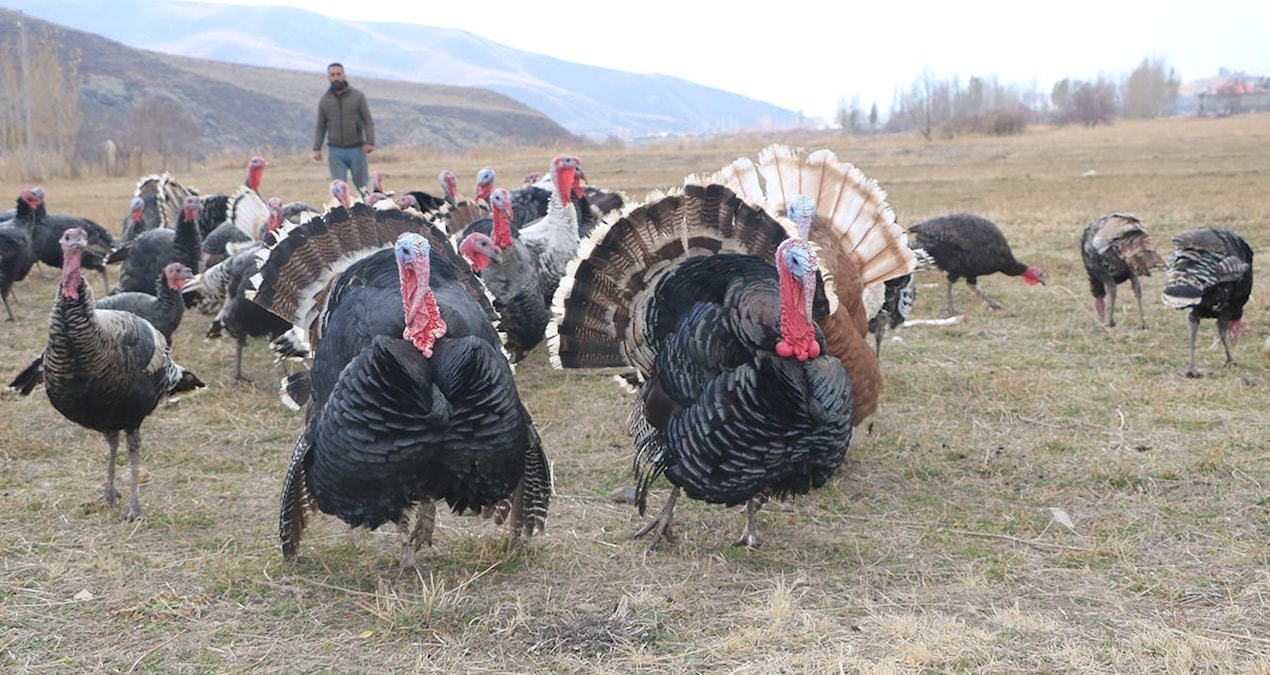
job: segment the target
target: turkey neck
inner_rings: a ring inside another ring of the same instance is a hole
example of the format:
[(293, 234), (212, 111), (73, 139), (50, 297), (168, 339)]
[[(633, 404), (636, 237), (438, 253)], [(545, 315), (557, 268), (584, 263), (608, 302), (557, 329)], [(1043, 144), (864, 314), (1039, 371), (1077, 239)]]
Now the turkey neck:
[(429, 265), (426, 259), (421, 262), (416, 262), (401, 267), (401, 286), (405, 323), (404, 338), (412, 342), (425, 357), (431, 357), (434, 342), (445, 335), (447, 326), (441, 315), (432, 290), (429, 285), (430, 275)]
[(102, 349), (109, 342), (103, 338), (96, 322), (95, 305), (91, 289), (82, 276), (79, 255), (73, 255), (65, 261), (62, 284), (57, 303), (49, 318), (49, 339), (45, 355), (46, 375), (56, 379), (56, 373), (65, 371), (69, 365), (59, 368), (58, 364), (84, 363), (91, 366), (91, 362), (83, 360), (82, 356)]
[(820, 351), (811, 319), (815, 277), (800, 277), (792, 273), (785, 265), (781, 263), (779, 270), (780, 297), (781, 301), (780, 320), (781, 341), (777, 344), (777, 351), (782, 356), (793, 356), (801, 360), (818, 357)]

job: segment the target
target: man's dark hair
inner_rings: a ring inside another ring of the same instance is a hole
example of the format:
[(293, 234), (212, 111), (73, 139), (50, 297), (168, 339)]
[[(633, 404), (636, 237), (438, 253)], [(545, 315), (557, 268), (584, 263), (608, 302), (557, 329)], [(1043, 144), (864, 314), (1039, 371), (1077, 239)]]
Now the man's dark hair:
[(341, 68), (339, 69), (344, 70), (343, 64), (338, 62), (333, 62), (327, 66), (328, 74), (331, 68), (336, 67)]

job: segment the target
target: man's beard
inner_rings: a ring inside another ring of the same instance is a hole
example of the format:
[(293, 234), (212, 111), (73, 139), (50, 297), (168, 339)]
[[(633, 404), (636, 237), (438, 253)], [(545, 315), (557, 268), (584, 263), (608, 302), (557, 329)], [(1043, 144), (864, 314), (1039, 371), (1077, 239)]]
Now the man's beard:
[(332, 91), (336, 93), (341, 93), (348, 88), (348, 83), (343, 80), (332, 82), (331, 87)]

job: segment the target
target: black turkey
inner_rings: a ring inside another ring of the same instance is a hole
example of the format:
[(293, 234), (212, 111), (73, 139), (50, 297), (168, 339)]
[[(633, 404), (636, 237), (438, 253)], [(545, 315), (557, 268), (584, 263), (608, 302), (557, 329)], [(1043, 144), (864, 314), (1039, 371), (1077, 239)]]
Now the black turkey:
[[(39, 187), (34, 187), (30, 190), (37, 203), (33, 208), (31, 232), (33, 252), (38, 262), (57, 268), (62, 267), (62, 249), (60, 242), (63, 232), (72, 228), (82, 228), (87, 234), (87, 248), (82, 251), (82, 268), (98, 271), (102, 274), (105, 288), (109, 288), (105, 259), (116, 246), (116, 242), (112, 234), (103, 227), (88, 219), (62, 214), (47, 214), (44, 191)], [(24, 216), (18, 215), (15, 223)]]
[(888, 203), (884, 191), (852, 164), (840, 161), (834, 152), (824, 149), (808, 152), (775, 143), (759, 152), (757, 164), (748, 158), (737, 158), (714, 176), (713, 181), (725, 185), (750, 204), (764, 208), (771, 218), (790, 218), (803, 237), (817, 246), (821, 264), (832, 280), (832, 296), (838, 301), (827, 316), (817, 318), (818, 327), (823, 331), (830, 353), (845, 365), (852, 381), (854, 421), (857, 425), (877, 410), (883, 383), (876, 351), (868, 348), (868, 319), (876, 314), (882, 302), (884, 281), (914, 271), (914, 254)]
[[(229, 293), (235, 270), (241, 268), (232, 261), (237, 257), (250, 258), (263, 244), (259, 241), (246, 242), (235, 248), (232, 256), (208, 265), (182, 288), (187, 307), (197, 307), (198, 311), (205, 315), (215, 317), (221, 312)], [(266, 235), (277, 231), (282, 224), (281, 210), (283, 206), (281, 199), (273, 197), (266, 206), (269, 215), (265, 225)]]
[(402, 533), (403, 567), (418, 566), (417, 549), (431, 541), (436, 500), (443, 500), (456, 512), (493, 508), (509, 501), (510, 524), (516, 534), (533, 535), (544, 527), (551, 487), (550, 472), (538, 435), (520, 397), (491, 322), (492, 311), (476, 278), (439, 229), (407, 211), (375, 210), (363, 204), (334, 208), (322, 217), (284, 230), (262, 254), (254, 300), (310, 332), (314, 353), (307, 415), (284, 482), (279, 527), (284, 557), (293, 557), (300, 543), (308, 512), (315, 508), (351, 524), (372, 529), (393, 521)]
[(26, 278), (35, 261), (31, 241), (31, 231), (35, 225), (34, 211), (39, 205), (40, 199), (32, 189), (25, 189), (17, 198), (15, 217), (0, 227), (0, 296), (7, 312), (7, 321), (15, 321), (9, 302), (13, 284)]
[(852, 384), (842, 363), (830, 353), (815, 320), (830, 313), (830, 304), (812, 244), (791, 234), (773, 217), (736, 196), (728, 186), (689, 184), (678, 194), (661, 197), (596, 230), (558, 291), (549, 343), (553, 365), (565, 368), (634, 366), (625, 379), (641, 388), (628, 425), (635, 444), (636, 503), (643, 514), (651, 481), (663, 473), (674, 487), (662, 511), (636, 535), (654, 533), (649, 548), (671, 535), (673, 508), (681, 489), (691, 498), (728, 505), (747, 504), (746, 525), (737, 545), (760, 545), (754, 517), (765, 500), (803, 494), (823, 485), (840, 466), (853, 433)]
[(1241, 236), (1226, 229), (1214, 228), (1200, 228), (1182, 232), (1172, 238), (1175, 249), (1166, 261), (1168, 271), (1162, 298), (1165, 306), (1180, 309), (1189, 309), (1190, 359), (1185, 375), (1192, 378), (1201, 376), (1195, 365), (1195, 350), (1200, 319), (1216, 318), (1218, 333), (1226, 355), (1225, 368), (1234, 363), (1230, 348), (1239, 338), (1244, 307), (1251, 294), (1253, 282), (1253, 250)]
[[(155, 228), (147, 227), (144, 220), (147, 205), (146, 198), (135, 197), (130, 201), (129, 214), (123, 220), (122, 225), (120, 243), (121, 248), (133, 240), (141, 233)], [(158, 202), (155, 196), (149, 197), (151, 210), (157, 212), (157, 208), (153, 205)]]
[(117, 507), (119, 496), (114, 487), (115, 461), (121, 431), (126, 435), (131, 479), (131, 499), (123, 518), (131, 521), (143, 516), (137, 481), (141, 449), (140, 424), (154, 411), (160, 401), (174, 393), (203, 387), (201, 380), (172, 361), (167, 342), (151, 323), (128, 311), (95, 309), (92, 291), (82, 278), (80, 256), (88, 242), (88, 234), (78, 227), (65, 230), (60, 242), (64, 251), (62, 277), (57, 300), (49, 319), (49, 339), (43, 353), (43, 371), (46, 393), (54, 408), (70, 421), (103, 434), (109, 445), (102, 499), (111, 508)]
[(196, 274), (200, 270), (201, 254), (201, 237), (198, 227), (201, 205), (200, 199), (193, 194), (185, 198), (181, 215), (174, 229), (158, 228), (144, 231), (121, 246), (107, 258), (107, 263), (122, 261), (118, 281), (109, 294), (129, 292), (150, 292), (154, 287), (154, 280), (170, 262), (179, 262)]
[(1146, 328), (1139, 277), (1150, 275), (1152, 269), (1165, 267), (1165, 262), (1155, 248), (1153, 242), (1138, 218), (1127, 214), (1112, 214), (1103, 217), (1087, 226), (1082, 233), (1080, 244), (1082, 259), (1088, 277), (1095, 310), (1100, 321), (1105, 321), (1108, 327), (1116, 326), (1114, 316), (1117, 285), (1129, 280), (1138, 305), (1141, 328)]
[(937, 267), (947, 274), (947, 302), (946, 311), (949, 316), (957, 314), (952, 298), (952, 286), (958, 279), (965, 278), (967, 285), (995, 311), (1003, 307), (977, 286), (978, 277), (998, 273), (1021, 277), (1029, 284), (1046, 284), (1046, 277), (1039, 268), (1022, 263), (1015, 258), (1003, 233), (993, 222), (974, 214), (960, 213), (935, 218), (914, 225), (908, 230), (914, 237), (914, 246), (925, 250), (933, 259)]

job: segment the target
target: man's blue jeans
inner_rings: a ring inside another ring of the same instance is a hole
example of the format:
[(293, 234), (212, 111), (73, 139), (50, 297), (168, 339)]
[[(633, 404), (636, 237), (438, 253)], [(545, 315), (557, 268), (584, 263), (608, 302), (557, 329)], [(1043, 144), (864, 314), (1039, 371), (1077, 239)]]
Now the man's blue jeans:
[(361, 146), (341, 148), (328, 146), (328, 162), (329, 172), (332, 180), (347, 180), (347, 175), (350, 171), (352, 175), (352, 182), (358, 190), (366, 190), (368, 175), (368, 158)]

